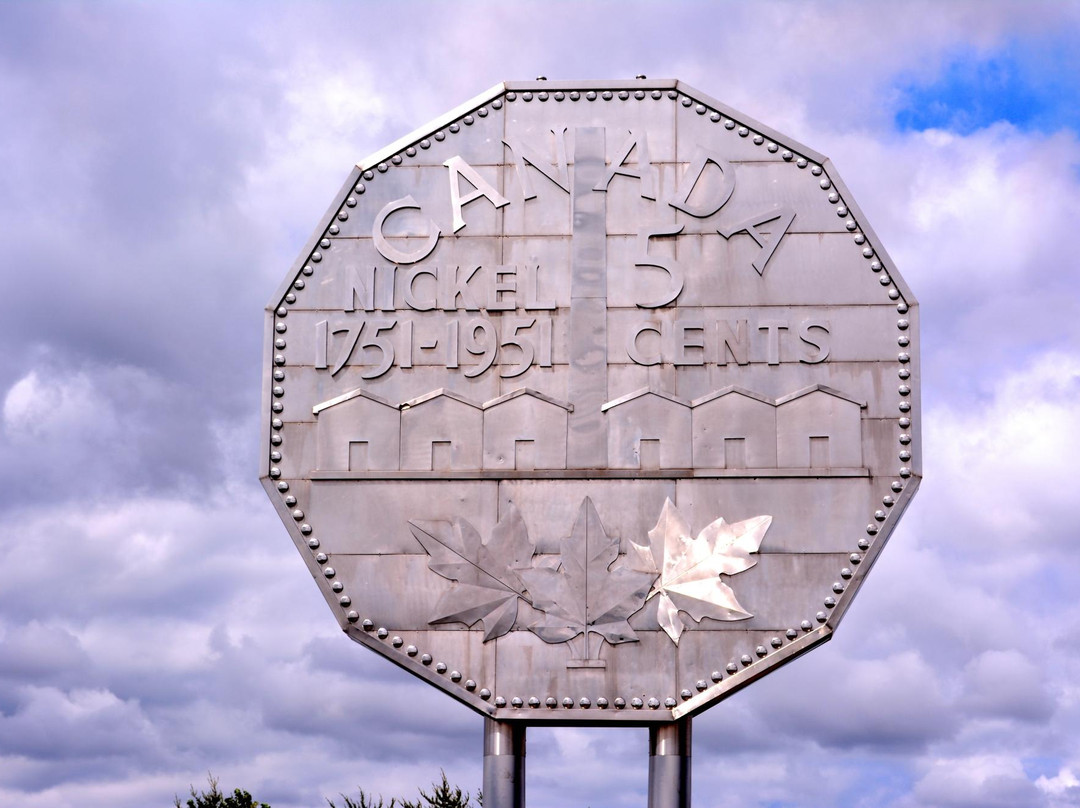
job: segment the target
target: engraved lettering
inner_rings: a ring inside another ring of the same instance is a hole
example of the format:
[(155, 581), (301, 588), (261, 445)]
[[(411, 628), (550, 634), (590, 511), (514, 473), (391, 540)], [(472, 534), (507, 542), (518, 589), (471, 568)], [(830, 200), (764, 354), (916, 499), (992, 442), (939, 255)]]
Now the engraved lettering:
[(556, 163), (551, 165), (534, 149), (519, 138), (501, 141), (513, 152), (518, 178), (523, 191), (524, 201), (535, 198), (536, 194), (532, 187), (531, 180), (525, 165), (531, 166), (564, 191), (569, 193), (569, 174), (566, 153), (565, 137), (567, 128), (563, 127), (560, 131), (550, 130), (554, 138), (556, 153)]
[(767, 331), (767, 361), (769, 365), (778, 365), (780, 362), (780, 337), (779, 332), (782, 330), (788, 330), (789, 327), (786, 321), (776, 320), (764, 320), (759, 322), (758, 331)]
[(316, 323), (315, 352), (316, 350), (315, 365), (315, 369), (327, 369), (327, 363), (328, 321), (322, 320)]
[[(650, 163), (646, 135), (638, 135), (631, 132), (628, 138), (611, 162), (603, 179), (592, 190), (606, 192), (612, 179), (617, 175), (639, 179), (641, 197), (651, 200), (656, 200), (657, 168)], [(630, 168), (624, 164), (636, 147), (636, 168)]]
[[(730, 163), (715, 153), (698, 146), (690, 165), (680, 180), (675, 193), (669, 203), (673, 207), (698, 218), (706, 218), (718, 212), (729, 200), (735, 187), (735, 173)], [(711, 200), (703, 200), (696, 204), (690, 203), (689, 198), (695, 187), (700, 180), (710, 162), (722, 172), (723, 184), (713, 194)]]
[[(830, 352), (827, 339), (830, 333), (830, 324), (829, 320), (819, 321), (811, 319), (805, 319), (799, 324), (799, 337), (802, 342), (816, 349), (814, 352), (800, 358), (801, 363), (816, 364), (826, 360)], [(811, 335), (811, 329), (821, 330), (822, 335)]]
[(479, 309), (467, 284), (481, 267), (464, 268), (456, 266), (441, 267), (438, 273), (438, 302), (439, 308), (445, 311), (458, 310), (458, 297), (462, 298), (462, 308), (468, 311), (478, 311)]
[[(508, 317), (503, 320), (504, 338), (499, 349), (512, 345), (521, 351), (521, 360), (517, 365), (501, 372), (500, 377), (509, 378), (518, 376), (525, 372), (532, 364), (534, 360), (534, 347), (531, 342), (518, 338), (518, 332), (532, 327), (536, 320), (532, 317)], [(509, 337), (505, 336), (505, 331), (509, 331)]]
[(538, 326), (539, 334), (539, 366), (543, 368), (548, 368), (552, 367), (552, 335), (553, 327), (552, 320), (548, 317), (539, 318)]
[[(453, 212), (453, 230), (455, 234), (465, 227), (466, 223), (461, 215), (463, 206), (481, 198), (486, 198), (497, 209), (509, 204), (509, 200), (504, 197), (473, 168), (459, 156), (455, 156), (443, 163), (449, 170), (451, 204)], [(464, 179), (475, 189), (462, 196), (460, 186), (460, 178)]]
[(643, 302), (639, 301), (637, 305), (644, 308), (657, 308), (673, 302), (682, 291), (684, 281), (682, 267), (673, 259), (649, 256), (649, 238), (676, 235), (682, 231), (683, 224), (647, 227), (639, 230), (637, 244), (638, 256), (635, 260), (635, 267), (654, 267), (664, 270), (669, 276), (668, 289), (654, 299)]
[(459, 336), (458, 323), (455, 319), (447, 323), (447, 331), (445, 361), (445, 367), (448, 369), (455, 369), (459, 367)]
[[(767, 264), (773, 255), (782, 238), (790, 227), (795, 216), (795, 211), (787, 207), (783, 207), (758, 216), (752, 217), (730, 228), (718, 228), (717, 232), (727, 240), (737, 233), (746, 232), (761, 248), (752, 265), (759, 275), (763, 275)], [(767, 238), (759, 228), (763, 225), (774, 221), (778, 223), (769, 228), (770, 233)]]
[(429, 232), (425, 244), (413, 251), (409, 252), (399, 250), (389, 243), (383, 232), (383, 227), (387, 218), (395, 212), (402, 210), (420, 210), (420, 205), (410, 196), (390, 202), (381, 209), (374, 221), (372, 232), (373, 241), (376, 248), (383, 257), (396, 264), (410, 264), (415, 263), (429, 256), (434, 250), (441, 234), (440, 229), (435, 222), (429, 220)]
[(437, 281), (438, 277), (435, 269), (423, 267), (409, 269), (405, 274), (403, 299), (407, 305), (414, 310), (425, 311), (434, 309), (437, 302), (435, 296), (421, 300), (416, 291), (416, 279), (423, 275), (429, 276)]
[(347, 271), (347, 295), (343, 311), (352, 312), (359, 308), (364, 311), (374, 311), (375, 289), (375, 266), (365, 266), (361, 267), (354, 267)]
[(718, 355), (717, 364), (723, 366), (727, 364), (728, 356), (739, 365), (747, 365), (749, 361), (749, 353), (748, 324), (746, 319), (742, 319), (735, 322), (734, 332), (729, 321), (718, 321), (717, 325), (718, 333)]
[[(704, 332), (705, 326), (703, 321), (684, 319), (678, 319), (674, 325), (675, 335), (673, 365), (704, 365)], [(690, 356), (687, 350), (692, 348), (701, 350)], [(691, 332), (698, 332), (695, 336), (691, 336)]]
[[(489, 293), (485, 308), (489, 311), (512, 311), (516, 309), (515, 293), (517, 289), (516, 274), (517, 270), (516, 266), (495, 266), (493, 281), (489, 288)], [(511, 279), (503, 282), (502, 278)]]
[[(494, 362), (497, 351), (497, 343), (494, 326), (486, 319), (477, 318), (469, 321), (466, 327), (466, 333), (465, 348), (470, 354), (481, 357), (479, 364), (464, 373), (467, 378), (473, 378), (479, 376), (491, 367)], [(483, 334), (482, 338), (477, 338), (477, 331)]]
[(549, 302), (540, 300), (539, 287), (539, 266), (535, 264), (525, 264), (522, 269), (522, 291), (524, 299), (524, 309), (529, 310), (554, 310), (557, 304), (553, 301)]
[(413, 329), (414, 325), (411, 320), (404, 320), (402, 323), (402, 331), (404, 338), (405, 346), (402, 352), (402, 356), (399, 367), (404, 368), (412, 368), (413, 344)]
[(662, 335), (660, 326), (654, 323), (646, 322), (630, 333), (626, 347), (629, 358), (637, 364), (646, 366), (657, 365), (663, 360), (659, 350), (654, 354), (644, 354), (638, 347), (638, 337), (645, 332), (655, 333), (659, 341)]

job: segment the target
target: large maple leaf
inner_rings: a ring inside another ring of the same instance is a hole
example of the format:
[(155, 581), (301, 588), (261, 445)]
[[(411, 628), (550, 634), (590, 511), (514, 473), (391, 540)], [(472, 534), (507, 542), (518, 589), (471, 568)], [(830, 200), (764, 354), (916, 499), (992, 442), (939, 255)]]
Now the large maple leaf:
[(756, 554), (772, 520), (772, 516), (759, 516), (729, 525), (720, 517), (702, 530), (695, 539), (688, 524), (668, 498), (656, 525), (648, 534), (649, 544), (645, 546), (632, 543), (627, 555), (631, 568), (659, 576), (646, 599), (658, 598), (658, 622), (676, 645), (686, 626), (679, 614), (681, 610), (698, 622), (705, 617), (726, 621), (747, 619), (753, 616), (740, 605), (733, 591), (719, 576), (738, 574), (758, 563), (750, 554)]
[(524, 599), (525, 587), (519, 573), (530, 567), (535, 548), (528, 535), (524, 522), (514, 503), (509, 503), (506, 513), (493, 529), (489, 541), (484, 542), (479, 533), (467, 520), (456, 518), (452, 521), (409, 521), (410, 530), (429, 555), (429, 569), (441, 576), (455, 582), (454, 586), (439, 598), (430, 624), (460, 622), (470, 626), (482, 621), (485, 642), (508, 632), (516, 622), (519, 599)]
[(619, 540), (608, 535), (591, 500), (585, 497), (570, 535), (562, 540), (559, 561), (519, 573), (528, 588), (533, 607), (544, 612), (544, 617), (529, 628), (548, 644), (565, 642), (585, 633), (586, 657), (588, 653), (588, 635), (593, 632), (612, 644), (638, 640), (626, 619), (640, 609), (657, 575), (620, 567), (611, 569), (619, 554)]

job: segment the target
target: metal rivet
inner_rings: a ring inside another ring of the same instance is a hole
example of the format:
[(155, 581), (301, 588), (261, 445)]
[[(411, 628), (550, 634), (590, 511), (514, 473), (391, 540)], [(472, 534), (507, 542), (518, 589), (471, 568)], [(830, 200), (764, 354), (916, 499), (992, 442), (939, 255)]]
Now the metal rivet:
[(278, 333), (285, 333), (287, 330), (287, 324), (282, 322), (277, 322), (275, 328)]
[(773, 648), (779, 648), (782, 646), (783, 642), (779, 637), (771, 637), (770, 643)]
[(385, 639), (388, 635), (388, 630), (384, 627), (379, 627), (376, 632), (377, 636), (381, 639)]
[(658, 699), (654, 697), (650, 697), (647, 703), (650, 709), (659, 709), (660, 703)]
[(391, 162), (395, 165), (399, 165), (403, 162), (403, 158), (399, 155), (395, 155), (391, 158)]
[(619, 92), (618, 96), (620, 100), (627, 100), (629, 97), (629, 93), (624, 90)]
[(911, 406), (910, 402), (906, 401), (901, 401), (898, 405), (899, 411), (904, 412), (908, 412), (911, 410)]
[(286, 346), (286, 340), (283, 338), (277, 338), (275, 341), (275, 347), (278, 349), (284, 349)]
[(898, 353), (898, 361), (902, 363), (908, 363), (910, 360), (910, 354), (904, 352)]
[(550, 709), (557, 707), (558, 703), (554, 697), (548, 697), (545, 701), (545, 705)]
[(873, 257), (874, 253), (873, 249), (868, 246), (863, 248), (862, 253), (865, 258), (869, 259)]
[(907, 467), (902, 467), (899, 472), (899, 476), (903, 478), (909, 478), (912, 473), (911, 469)]
[(500, 696), (495, 698), (495, 706), (500, 708), (506, 706), (506, 701), (504, 697)]
[[(374, 172), (369, 169), (365, 170), (362, 176), (369, 181), (374, 178)], [(354, 202), (355, 205), (355, 199)]]
[(446, 137), (446, 133), (441, 130), (436, 132), (433, 136), (436, 141), (442, 142)]
[(886, 519), (887, 515), (885, 511), (880, 509), (875, 512), (874, 516), (876, 520), (880, 521), (884, 521)]
[(705, 680), (698, 680), (695, 684), (695, 688), (700, 692), (706, 690), (708, 687), (708, 682)]
[(661, 90), (652, 90), (651, 96), (653, 99), (658, 100), (662, 98), (663, 94)]
[(770, 142), (767, 146), (767, 150), (771, 153), (776, 153), (779, 148), (777, 144)]
[[(348, 212), (343, 209), (338, 212), (337, 217), (340, 221), (347, 221), (349, 216)], [(302, 288), (301, 286), (297, 288)]]
[(808, 631), (812, 630), (812, 623), (808, 620), (804, 620), (800, 622), (800, 626), (804, 631)]
[(425, 138), (420, 141), (420, 145), (421, 149), (425, 150), (429, 149), (431, 144), (430, 140)]
[(369, 619), (365, 619), (362, 623), (362, 628), (366, 631), (371, 631), (374, 627), (373, 622)]
[(385, 162), (381, 162), (376, 166), (377, 172), (384, 173), (388, 171), (389, 167)]
[(522, 707), (524, 703), (520, 697), (513, 697), (511, 700), (511, 705), (516, 708)]
[(344, 595), (339, 598), (339, 605), (343, 607), (347, 607), (351, 605), (352, 602), (350, 597), (348, 595)]
[(641, 698), (635, 697), (631, 701), (631, 705), (633, 709), (641, 709), (643, 706), (643, 702)]
[(839, 202), (839, 194), (834, 191), (829, 193), (828, 198), (829, 202), (834, 204)]
[(827, 615), (824, 611), (819, 611), (815, 616), (816, 620), (820, 623), (825, 623), (827, 620)]
[(463, 676), (459, 671), (453, 670), (450, 675), (451, 680), (455, 682), (459, 682)]
[(877, 525), (871, 523), (867, 525), (866, 529), (866, 533), (870, 535), (875, 535), (878, 531)]
[(270, 477), (275, 479), (279, 477), (281, 473), (279, 468), (273, 467), (269, 470)]
[(903, 462), (907, 462), (911, 460), (912, 454), (909, 450), (903, 450), (899, 453), (898, 458)]
[(354, 611), (349, 611), (346, 616), (348, 621), (352, 623), (356, 622), (359, 618), (358, 612)]
[(334, 592), (339, 593), (343, 590), (344, 586), (342, 582), (336, 581), (330, 586)]
[(764, 142), (764, 137), (760, 135), (754, 135), (753, 142), (757, 145), (762, 145)]
[(533, 99), (533, 94), (530, 92), (527, 91), (522, 93), (521, 97), (524, 101), (529, 102)]
[(406, 654), (411, 657), (415, 657), (417, 655), (418, 651), (417, 647), (413, 645), (409, 645), (406, 649)]
[(896, 307), (897, 312), (901, 314), (905, 314), (910, 310), (907, 304), (901, 301)]
[(583, 697), (579, 700), (579, 704), (582, 708), (587, 709), (591, 707), (591, 701), (588, 697)]
[(463, 117), (463, 122), (467, 125), (472, 125), (475, 119), (471, 115), (467, 115)]
[(331, 241), (327, 238), (323, 237), (320, 241), (320, 247), (323, 249), (329, 249), (331, 246)]
[(614, 701), (614, 706), (618, 709), (623, 709), (626, 703), (624, 699), (618, 696)]
[(580, 98), (580, 93), (576, 91), (572, 91), (569, 95), (571, 101), (578, 101)]
[(808, 161), (804, 158), (799, 158), (797, 161), (797, 165), (800, 169), (804, 169), (808, 166)]
[(861, 562), (862, 558), (860, 554), (856, 553), (849, 554), (849, 560), (851, 564), (857, 565)]
[(906, 429), (911, 426), (911, 421), (910, 417), (904, 416), (899, 419), (898, 423), (901, 428)]
[(755, 647), (755, 652), (758, 657), (762, 657), (766, 656), (768, 652), (765, 646), (760, 645)]
[(292, 513), (293, 520), (301, 521), (304, 517), (304, 512), (300, 509), (295, 509)]
[(396, 635), (390, 640), (394, 648), (399, 648), (403, 645), (403, 641), (401, 637)]
[(827, 190), (831, 187), (831, 182), (829, 178), (823, 177), (819, 182), (820, 189)]
[(276, 316), (283, 318), (288, 315), (288, 309), (284, 306), (280, 306), (276, 311)]
[(787, 150), (784, 150), (781, 155), (783, 160), (787, 161), (791, 161), (793, 158), (793, 153)]
[(275, 401), (272, 405), (272, 410), (277, 413), (283, 412), (284, 408), (283, 403), (279, 401)]
[(853, 239), (855, 244), (860, 245), (865, 244), (865, 235), (861, 233), (857, 233)]
[(333, 578), (337, 572), (331, 567), (326, 567), (323, 571), (324, 576), (327, 578)]
[(898, 493), (902, 491), (904, 485), (899, 481), (894, 481), (890, 484), (893, 491)]
[(319, 539), (313, 537), (308, 539), (307, 544), (310, 549), (317, 549), (320, 545)]
[(904, 433), (899, 436), (899, 443), (902, 445), (909, 445), (912, 439), (910, 434)]
[(476, 682), (472, 679), (468, 679), (465, 683), (466, 690), (471, 691), (475, 690), (476, 686)]
[(678, 98), (678, 92), (674, 90), (669, 90), (667, 93), (668, 98), (674, 100)]
[(735, 662), (731, 662), (726, 665), (726, 669), (727, 673), (731, 674), (735, 674), (738, 670), (738, 666)]
[(595, 92), (593, 91), (588, 91), (586, 94), (586, 99), (590, 101), (594, 101), (597, 97)]
[(837, 594), (842, 594), (844, 590), (844, 585), (840, 582), (835, 582), (832, 586), (832, 591)]
[(426, 665), (430, 665), (433, 660), (430, 654), (425, 653), (421, 656), (421, 660), (422, 664)]
[(538, 708), (540, 705), (540, 700), (534, 696), (529, 698), (528, 703), (531, 708)]
[(690, 107), (693, 103), (693, 99), (684, 96), (680, 99), (681, 103), (684, 107)]
[(785, 633), (786, 638), (790, 640), (794, 640), (798, 636), (798, 632), (793, 628), (788, 628)]
[[(271, 441), (272, 445), (280, 445), (282, 442), (282, 436), (279, 434), (275, 434), (271, 436)], [(286, 504), (292, 504), (291, 502)]]
[(306, 535), (311, 533), (312, 529), (310, 525), (306, 523), (300, 524), (300, 530), (302, 534)]
[(574, 707), (574, 702), (572, 698), (568, 697), (564, 697), (562, 700), (562, 706), (567, 709)]
[(322, 256), (320, 252), (317, 251), (312, 253), (311, 258), (312, 263), (318, 263), (322, 261)]
[(911, 389), (909, 385), (903, 384), (898, 386), (898, 394), (905, 396), (910, 395)]
[(456, 123), (449, 124), (448, 130), (452, 133), (457, 134), (460, 130), (460, 125)]
[(315, 560), (320, 564), (325, 564), (328, 560), (328, 556), (324, 553), (320, 552), (315, 556)]
[(645, 91), (641, 90), (637, 90), (634, 95), (637, 100), (643, 100), (645, 97)]
[(899, 299), (900, 295), (899, 291), (894, 288), (890, 288), (887, 293), (889, 298), (893, 300)]
[(753, 660), (751, 656), (743, 654), (740, 658), (740, 662), (744, 665), (748, 665), (752, 664)]
[[(279, 418), (274, 418), (271, 423), (273, 429), (280, 429), (283, 427), (283, 423)], [(278, 483), (279, 490), (283, 491), (288, 490), (287, 483)]]
[(707, 112), (707, 108), (703, 105), (699, 104), (694, 108), (698, 115), (703, 115)]
[(415, 157), (417, 152), (415, 147), (411, 146), (406, 149), (405, 153), (409, 157)]
[(482, 688), (479, 693), (481, 699), (486, 700), (490, 698), (491, 694), (490, 690), (486, 688)]
[(664, 701), (664, 706), (667, 708), (674, 708), (677, 704), (676, 698), (668, 697)]
[(749, 132), (748, 128), (744, 127), (739, 127), (738, 132), (739, 136), (744, 138), (748, 136)]
[(709, 116), (710, 120), (715, 123), (720, 121), (722, 116), (717, 112), (713, 111)]
[(713, 682), (718, 682), (722, 680), (723, 676), (722, 672), (719, 670), (715, 670), (711, 673), (710, 677)]
[(824, 605), (828, 608), (834, 608), (836, 604), (836, 600), (830, 596), (824, 600)]
[(910, 378), (911, 373), (910, 369), (906, 368), (900, 368), (898, 371), (898, 377), (903, 380), (906, 380)]
[(725, 129), (732, 130), (735, 128), (736, 124), (734, 120), (729, 119), (724, 122)]
[(910, 343), (910, 337), (906, 335), (901, 335), (897, 340), (897, 344), (901, 347), (907, 347)]
[(901, 319), (897, 321), (897, 325), (898, 329), (903, 330), (907, 330), (910, 324), (907, 319)]
[(503, 104), (502, 99), (495, 99), (492, 103), (492, 107), (497, 110), (502, 108)]
[(542, 102), (545, 102), (549, 96), (547, 92), (541, 92), (537, 94), (537, 99)]
[(446, 672), (447, 668), (446, 664), (441, 661), (437, 663), (435, 668), (437, 673), (442, 674)]
[(605, 697), (599, 697), (596, 702), (597, 706), (601, 709), (607, 709), (609, 702)]
[(841, 205), (837, 208), (836, 212), (838, 217), (842, 218), (847, 216), (848, 211), (846, 207)]
[(565, 95), (562, 91), (558, 91), (553, 95), (555, 102), (559, 102), (564, 101)]
[(849, 219), (849, 220), (845, 222), (845, 228), (849, 231), (855, 231), (858, 227), (857, 223), (853, 220)]

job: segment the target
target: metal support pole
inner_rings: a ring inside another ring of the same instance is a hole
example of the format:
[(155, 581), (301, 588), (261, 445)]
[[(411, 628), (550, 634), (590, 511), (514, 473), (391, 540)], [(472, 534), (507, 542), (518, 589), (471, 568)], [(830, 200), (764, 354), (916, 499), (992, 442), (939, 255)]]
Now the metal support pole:
[(485, 717), (484, 732), (483, 798), (484, 808), (525, 808), (525, 750), (526, 724), (502, 722)]
[(674, 723), (649, 727), (649, 765), (648, 808), (690, 808), (691, 800), (691, 718), (683, 718)]

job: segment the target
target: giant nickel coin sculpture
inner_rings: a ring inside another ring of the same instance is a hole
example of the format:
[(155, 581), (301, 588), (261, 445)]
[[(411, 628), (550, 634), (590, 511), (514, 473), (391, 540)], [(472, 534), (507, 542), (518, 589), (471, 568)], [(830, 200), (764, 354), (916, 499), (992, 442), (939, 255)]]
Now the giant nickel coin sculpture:
[(679, 81), (503, 83), (362, 162), (353, 170), (267, 308), (262, 476), (269, 494), (340, 626), (355, 640), (498, 722), (662, 723), (690, 717), (830, 637), (917, 488), (921, 473), (917, 303), (828, 159)]

